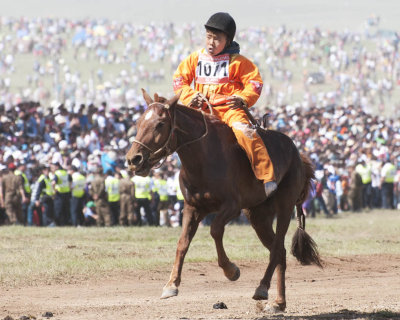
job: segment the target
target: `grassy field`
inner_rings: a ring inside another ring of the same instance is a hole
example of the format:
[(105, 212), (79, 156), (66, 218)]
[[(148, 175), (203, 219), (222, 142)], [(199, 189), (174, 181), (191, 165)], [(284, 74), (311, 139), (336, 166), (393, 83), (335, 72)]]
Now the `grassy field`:
[[(0, 286), (31, 285), (39, 283), (69, 283), (81, 279), (98, 279), (114, 272), (126, 272), (139, 269), (152, 270), (169, 269), (172, 265), (180, 229), (145, 227), (117, 228), (46, 228), (0, 227)], [(327, 219), (320, 217), (307, 220), (307, 230), (317, 243), (322, 257), (333, 256), (384, 254), (399, 254), (400, 234), (400, 211), (373, 211), (368, 213), (359, 214), (351, 213), (341, 214), (338, 218)], [(232, 261), (263, 261), (269, 256), (250, 226), (229, 225), (226, 229), (224, 240), (227, 252)], [(190, 248), (185, 262), (217, 262), (215, 248), (208, 227), (200, 228)], [(286, 241), (286, 248), (290, 248), (290, 241), (297, 224), (292, 221)]]

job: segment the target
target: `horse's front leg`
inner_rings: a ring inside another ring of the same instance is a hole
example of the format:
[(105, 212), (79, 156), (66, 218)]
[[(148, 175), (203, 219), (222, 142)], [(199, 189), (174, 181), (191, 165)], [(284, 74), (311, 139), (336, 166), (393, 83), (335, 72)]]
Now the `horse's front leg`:
[(181, 235), (178, 241), (175, 260), (170, 277), (168, 283), (164, 286), (162, 294), (161, 299), (164, 299), (178, 295), (178, 287), (181, 281), (181, 275), (184, 259), (189, 247), (190, 243), (194, 236), (197, 230), (200, 220), (195, 208), (190, 206), (185, 203), (183, 211), (182, 230)]
[(239, 216), (240, 212), (237, 208), (228, 208), (218, 213), (212, 223), (210, 232), (215, 242), (218, 258), (218, 264), (223, 270), (225, 275), (228, 279), (232, 281), (236, 281), (240, 276), (240, 269), (233, 263), (229, 259), (224, 249), (223, 244), (223, 238), (225, 226), (229, 221), (238, 216)]

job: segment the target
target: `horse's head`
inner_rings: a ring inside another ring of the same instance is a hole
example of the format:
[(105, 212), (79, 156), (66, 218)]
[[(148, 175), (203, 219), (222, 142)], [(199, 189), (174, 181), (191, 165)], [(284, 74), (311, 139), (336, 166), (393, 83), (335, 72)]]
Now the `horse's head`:
[(170, 100), (154, 95), (154, 100), (148, 95), (146, 91), (142, 89), (144, 98), (148, 106), (147, 110), (144, 113), (139, 119), (137, 123), (137, 134), (133, 141), (132, 145), (126, 156), (126, 158), (129, 168), (138, 175), (144, 176), (148, 175), (152, 167), (172, 152), (171, 146), (174, 128), (174, 110), (181, 94), (176, 95)]

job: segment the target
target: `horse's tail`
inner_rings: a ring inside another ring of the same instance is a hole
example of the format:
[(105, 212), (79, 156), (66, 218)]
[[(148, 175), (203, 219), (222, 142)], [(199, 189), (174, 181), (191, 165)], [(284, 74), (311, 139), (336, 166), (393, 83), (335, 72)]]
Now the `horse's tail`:
[(319, 255), (316, 244), (313, 239), (309, 236), (305, 230), (305, 216), (303, 210), (302, 205), (308, 196), (309, 192), (312, 187), (311, 180), (315, 178), (313, 166), (311, 162), (307, 156), (300, 154), (302, 160), (305, 172), (305, 177), (302, 191), (300, 196), (297, 202), (296, 206), (298, 225), (297, 229), (292, 239), (292, 243), (291, 252), (296, 259), (303, 265), (307, 265), (314, 264), (322, 268), (322, 262)]
[(305, 230), (305, 216), (301, 204), (296, 205), (297, 212), (298, 226), (292, 240), (291, 252), (294, 257), (303, 265), (309, 265), (314, 264), (322, 268), (322, 262), (316, 244), (312, 238), (308, 234)]

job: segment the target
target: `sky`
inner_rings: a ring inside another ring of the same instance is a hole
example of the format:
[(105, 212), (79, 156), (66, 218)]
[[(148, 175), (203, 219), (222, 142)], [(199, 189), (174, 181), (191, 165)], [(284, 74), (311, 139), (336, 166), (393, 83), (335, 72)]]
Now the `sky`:
[(204, 23), (212, 13), (220, 11), (229, 12), (236, 20), (238, 27), (261, 26), (275, 27), (284, 24), (288, 27), (293, 28), (318, 26), (325, 29), (343, 29), (362, 30), (366, 18), (372, 14), (380, 15), (381, 19), (381, 27), (387, 29), (400, 29), (400, 20), (398, 16), (400, 9), (400, 0), (339, 0), (333, 1), (315, 0), (197, 0), (81, 0), (0, 0), (1, 14), (16, 17), (24, 16), (33, 17), (42, 16), (76, 18), (82, 18), (89, 17), (114, 19), (120, 21), (143, 23), (157, 21), (181, 23), (187, 22)]

